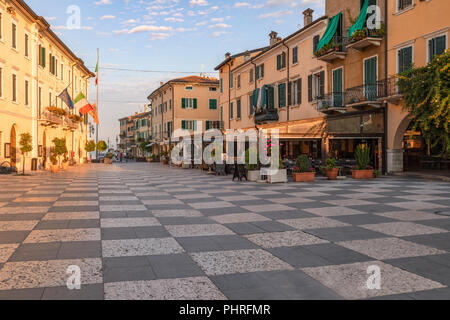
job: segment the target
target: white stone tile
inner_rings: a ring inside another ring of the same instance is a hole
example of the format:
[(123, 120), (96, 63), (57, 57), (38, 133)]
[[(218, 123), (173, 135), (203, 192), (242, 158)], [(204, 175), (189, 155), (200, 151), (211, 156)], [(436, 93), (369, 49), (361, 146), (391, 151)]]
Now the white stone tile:
[[(444, 287), (442, 284), (422, 277), (400, 269), (388, 264), (378, 261), (339, 265), (318, 267), (314, 268), (305, 268), (301, 270), (310, 276), (336, 292), (344, 298), (350, 300), (361, 299), (413, 292), (426, 290), (430, 290)], [(379, 267), (381, 279), (380, 284), (380, 289), (368, 289), (369, 277), (374, 274), (370, 267)]]
[(184, 204), (183, 202), (177, 199), (175, 199), (171, 198), (172, 199), (149, 200), (141, 200), (142, 203), (149, 206), (153, 205), (157, 206), (156, 205), (162, 206), (160, 205), (180, 205)]
[(399, 220), (404, 221), (422, 221), (427, 220), (442, 219), (446, 219), (449, 217), (434, 214), (426, 212), (416, 211), (406, 210), (404, 211), (399, 211), (380, 213), (376, 213), (376, 215)]
[(266, 251), (258, 249), (256, 250), (242, 250), (228, 251), (210, 252), (192, 253), (190, 254), (192, 258), (203, 270), (208, 276), (219, 275), (264, 271), (287, 270), (293, 270), (293, 267)]
[(169, 225), (165, 226), (165, 227), (173, 237), (188, 237), (203, 236), (226, 235), (233, 235), (234, 232), (222, 225), (218, 224), (200, 224), (196, 225)]
[(19, 246), (21, 244), (0, 244), (0, 263), (3, 263), (7, 261), (12, 255)]
[(400, 237), (430, 234), (445, 233), (449, 231), (432, 227), (410, 222), (391, 222), (389, 223), (374, 224), (364, 225), (359, 226), (367, 229), (378, 232), (393, 236)]
[(341, 242), (337, 243), (337, 244), (379, 260), (383, 260), (430, 255), (445, 254), (446, 252), (441, 250), (396, 238), (378, 238), (380, 239), (361, 240)]
[(16, 262), (7, 262), (0, 271), (0, 290), (39, 288), (56, 287), (66, 286), (69, 275), (67, 272), (69, 266), (78, 266), (81, 271), (81, 285), (102, 283), (102, 263), (101, 259), (76, 259), (74, 260), (62, 260), (40, 261)]
[(0, 232), (5, 231), (28, 231), (33, 230), (35, 226), (39, 223), (39, 221), (27, 220), (25, 221), (0, 221)]
[(211, 219), (217, 222), (223, 224), (238, 223), (255, 222), (264, 221), (268, 221), (272, 220), (261, 215), (253, 213), (237, 213), (235, 214), (229, 214), (214, 216), (211, 217)]
[(21, 203), (25, 203), (42, 202), (54, 202), (59, 198), (57, 197), (19, 197), (21, 198), (17, 198), (12, 202)]
[(180, 246), (176, 240), (172, 238), (152, 238), (150, 239), (142, 239), (120, 240), (103, 240), (102, 243), (103, 257), (141, 256), (152, 255), (162, 255), (183, 253), (184, 249)]
[(322, 201), (322, 202), (333, 205), (338, 206), (344, 206), (342, 207), (349, 206), (368, 206), (376, 204), (376, 203), (364, 200), (355, 199), (341, 200), (337, 200), (336, 199), (332, 200)]
[(282, 204), (286, 204), (303, 203), (314, 202), (315, 200), (303, 198), (295, 197), (290, 197), (286, 198), (278, 198), (266, 199), (274, 203)]
[(245, 209), (253, 212), (260, 213), (274, 211), (272, 212), (283, 211), (293, 211), (298, 209), (287, 206), (279, 204), (272, 204), (270, 205), (257, 205), (247, 206), (243, 206), (241, 207)]
[(319, 238), (301, 231), (289, 231), (283, 232), (268, 233), (249, 235), (243, 236), (252, 242), (264, 248), (290, 247), (317, 244), (328, 243), (328, 241)]
[(207, 194), (199, 193), (195, 193), (193, 194), (180, 194), (174, 195), (174, 197), (180, 200), (185, 200), (198, 199), (202, 199), (211, 198), (213, 197)]
[(151, 213), (156, 217), (202, 217), (203, 215), (200, 211), (192, 209), (184, 209), (180, 210), (151, 210)]
[(334, 207), (313, 208), (307, 209), (303, 209), (304, 211), (321, 216), (328, 217), (339, 216), (352, 215), (365, 214), (365, 212), (350, 208), (337, 206), (332, 206)]
[(47, 213), (50, 207), (46, 206), (34, 207), (26, 207), (22, 206), (20, 207), (4, 207), (0, 208), (0, 214), (28, 214), (43, 213)]
[(112, 228), (133, 227), (142, 227), (159, 226), (161, 225), (156, 218), (152, 218), (151, 217), (147, 218), (117, 218), (105, 219), (101, 219), (101, 228)]
[(206, 202), (192, 203), (188, 204), (195, 209), (210, 209), (223, 208), (236, 207), (232, 203), (223, 201), (218, 201), (214, 202)]
[(431, 209), (446, 208), (446, 206), (428, 202), (414, 201), (409, 201), (407, 202), (388, 203), (388, 205), (401, 208), (403, 209), (418, 210)]
[(249, 201), (260, 200), (260, 198), (250, 195), (239, 195), (235, 196), (231, 196), (219, 197), (217, 198), (223, 201), (233, 202), (240, 201)]
[(50, 212), (46, 214), (43, 218), (43, 220), (86, 220), (93, 219), (91, 220), (99, 219), (100, 215), (98, 211), (93, 211), (91, 212)]
[(159, 280), (105, 283), (105, 300), (160, 300), (164, 301), (171, 300), (226, 300), (226, 298), (208, 277), (194, 277), (192, 278), (166, 279)]
[(350, 225), (336, 220), (323, 217), (318, 217), (316, 218), (307, 218), (295, 219), (279, 220), (278, 222), (285, 224), (299, 230), (318, 229), (324, 228), (345, 227)]
[(100, 211), (103, 212), (114, 212), (133, 211), (145, 211), (148, 209), (143, 205), (101, 205), (100, 207)]

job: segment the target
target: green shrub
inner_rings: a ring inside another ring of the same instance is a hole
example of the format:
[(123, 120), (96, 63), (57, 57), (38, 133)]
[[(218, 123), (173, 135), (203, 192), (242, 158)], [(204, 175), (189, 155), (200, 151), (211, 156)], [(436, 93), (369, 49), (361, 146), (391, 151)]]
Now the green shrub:
[(370, 147), (363, 145), (359, 145), (356, 147), (355, 154), (355, 159), (357, 163), (356, 170), (367, 170), (370, 162)]
[(305, 172), (310, 172), (312, 171), (312, 167), (311, 162), (307, 156), (306, 155), (302, 155), (298, 157), (296, 161), (296, 166), (295, 171), (298, 172), (302, 173)]

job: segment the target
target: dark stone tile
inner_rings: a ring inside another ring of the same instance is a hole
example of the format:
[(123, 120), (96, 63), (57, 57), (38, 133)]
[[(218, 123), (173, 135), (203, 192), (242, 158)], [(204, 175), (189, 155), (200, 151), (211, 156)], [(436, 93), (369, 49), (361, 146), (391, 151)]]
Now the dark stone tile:
[(435, 234), (427, 235), (423, 235), (413, 236), (403, 237), (404, 240), (410, 241), (421, 244), (450, 252), (450, 232), (448, 233)]
[(68, 228), (71, 229), (83, 229), (96, 228), (100, 228), (100, 220), (98, 219), (82, 219), (80, 220), (70, 220)]
[(171, 237), (170, 233), (162, 226), (153, 226), (149, 227), (135, 227), (133, 228), (135, 232), (138, 239), (153, 238), (162, 238)]
[(333, 228), (311, 229), (307, 230), (307, 232), (320, 238), (333, 242), (347, 241), (360, 240), (365, 240), (379, 238), (386, 238), (385, 234), (380, 233), (362, 228), (353, 226), (351, 227), (337, 227)]
[(206, 224), (215, 224), (216, 222), (208, 218), (204, 217), (157, 217), (158, 221), (163, 225), (187, 225)]
[(246, 235), (263, 233), (266, 232), (266, 231), (250, 223), (234, 223), (230, 224), (225, 224), (225, 226), (237, 234), (242, 235)]
[(136, 238), (136, 234), (133, 228), (105, 228), (101, 229), (101, 239), (104, 240), (113, 240), (130, 239), (134, 239)]
[(447, 288), (433, 289), (435, 290), (420, 291), (408, 294), (411, 298), (418, 300), (450, 300), (450, 287), (445, 287)]
[(324, 258), (312, 252), (307, 250), (303, 247), (281, 247), (275, 248), (268, 249), (269, 252), (296, 268), (317, 267), (329, 265), (333, 264)]
[(85, 241), (81, 242), (63, 242), (58, 253), (58, 259), (73, 259), (92, 258), (96, 258), (101, 257), (102, 250), (100, 241)]
[[(397, 211), (403, 210), (401, 208), (384, 204), (374, 204), (376, 205), (371, 205), (366, 207), (365, 212), (370, 213), (381, 213)], [(384, 202), (382, 203), (387, 203), (385, 202)]]
[(103, 258), (103, 267), (106, 268), (115, 268), (136, 267), (146, 267), (150, 266), (150, 262), (146, 256), (134, 256), (132, 257), (121, 257)]
[(357, 225), (376, 224), (394, 222), (398, 222), (398, 220), (393, 219), (373, 214), (364, 214), (358, 215), (360, 214), (356, 215), (340, 216), (331, 217), (332, 219), (340, 221), (344, 223), (351, 224), (357, 226)]
[(289, 211), (283, 211), (267, 212), (257, 213), (259, 214), (273, 220), (277, 220), (294, 219), (318, 217), (314, 215), (300, 210), (291, 210)]
[(26, 238), (30, 232), (31, 231), (4, 231), (0, 232), (0, 244), (5, 244), (22, 243)]
[(47, 214), (45, 213), (39, 213), (37, 214), (0, 214), (0, 221), (35, 221), (40, 220)]
[(130, 266), (125, 267), (116, 267), (112, 268), (104, 267), (103, 270), (103, 279), (105, 283), (113, 282), (132, 281), (152, 280), (157, 279), (151, 267), (149, 266), (136, 266), (138, 267)]
[(416, 223), (432, 227), (434, 227), (450, 231), (450, 217), (447, 219), (437, 219), (421, 221), (417, 221)]
[(67, 220), (43, 220), (45, 221), (41, 221), (36, 225), (35, 230), (47, 230), (64, 229), (68, 229), (69, 227), (69, 221)]
[(201, 269), (187, 254), (171, 254), (173, 255), (149, 256), (148, 259), (157, 278), (158, 279), (181, 278), (194, 277), (201, 276), (205, 276), (204, 272)]
[(22, 289), (14, 290), (0, 291), (0, 300), (40, 300), (43, 294), (44, 290), (43, 288), (33, 288), (31, 289)]
[(256, 249), (260, 248), (248, 240), (239, 236), (235, 235), (226, 235), (224, 236), (210, 236), (192, 237), (188, 237), (176, 238), (177, 242), (188, 252), (197, 252), (218, 251), (239, 250), (252, 249)]
[(104, 284), (90, 284), (88, 285), (82, 285), (80, 290), (70, 290), (66, 287), (59, 287), (45, 288), (43, 293), (42, 300), (104, 300)]
[(53, 260), (57, 259), (58, 252), (60, 248), (61, 244), (59, 243), (32, 243), (28, 244), (21, 244), (16, 250), (12, 256), (10, 257), (9, 262), (30, 261), (40, 261)]
[(276, 221), (261, 221), (257, 222), (251, 222), (251, 224), (256, 226), (260, 228), (266, 232), (277, 232), (294, 231), (295, 229), (287, 225), (280, 223)]

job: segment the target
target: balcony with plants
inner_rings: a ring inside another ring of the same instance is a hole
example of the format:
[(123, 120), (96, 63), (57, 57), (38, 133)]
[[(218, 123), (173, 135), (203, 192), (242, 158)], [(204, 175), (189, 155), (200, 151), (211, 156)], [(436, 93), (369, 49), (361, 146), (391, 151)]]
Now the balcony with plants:
[(345, 59), (347, 55), (347, 50), (348, 38), (342, 36), (341, 23), (342, 25), (342, 12), (333, 17), (330, 21), (326, 30), (324, 34), (318, 43), (314, 54), (319, 60), (324, 61), (330, 63), (337, 59)]
[(317, 107), (318, 111), (327, 114), (334, 114), (345, 113), (346, 109), (343, 102), (344, 102), (344, 98), (345, 92), (334, 92), (332, 93), (326, 94), (317, 98), (317, 103), (318, 101)]
[(63, 119), (66, 115), (67, 117), (67, 112), (63, 109), (54, 106), (50, 106), (46, 108), (46, 110), (41, 114), (40, 121), (41, 121), (43, 126), (53, 126), (62, 125), (63, 123)]

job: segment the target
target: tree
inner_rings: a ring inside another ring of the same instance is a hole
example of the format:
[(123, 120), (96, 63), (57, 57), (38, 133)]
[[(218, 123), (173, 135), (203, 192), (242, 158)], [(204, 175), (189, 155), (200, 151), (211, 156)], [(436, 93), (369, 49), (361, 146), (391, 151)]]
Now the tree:
[(54, 147), (53, 151), (56, 156), (57, 156), (59, 165), (61, 164), (61, 156), (62, 156), (68, 152), (68, 150), (66, 146), (66, 139), (64, 138), (54, 138), (52, 142), (54, 143)]
[(95, 151), (96, 147), (95, 142), (92, 140), (86, 142), (85, 147), (86, 152), (91, 152)]
[(28, 133), (23, 133), (25, 134), (21, 134), (21, 138), (19, 143), (20, 145), (20, 150), (23, 156), (23, 173), (21, 174), (25, 175), (25, 159), (26, 161), (25, 155), (27, 152), (31, 152), (33, 150), (32, 143), (32, 138), (30, 134)]
[(105, 141), (102, 140), (97, 143), (97, 149), (99, 152), (103, 152), (107, 150), (108, 148), (108, 146)]
[(446, 50), (443, 54), (434, 58), (426, 67), (416, 68), (412, 68), (399, 76), (398, 85), (400, 90), (403, 94), (403, 98), (405, 102), (405, 110), (411, 114), (412, 118), (412, 131), (421, 130), (424, 139), (430, 143), (430, 148), (440, 148), (440, 155), (446, 158), (450, 158), (450, 98), (449, 94), (450, 90), (450, 50)]
[(146, 142), (142, 142), (141, 144), (140, 142), (139, 149), (141, 150), (145, 153), (144, 154), (151, 151), (151, 147), (148, 147), (148, 144), (150, 143)]

